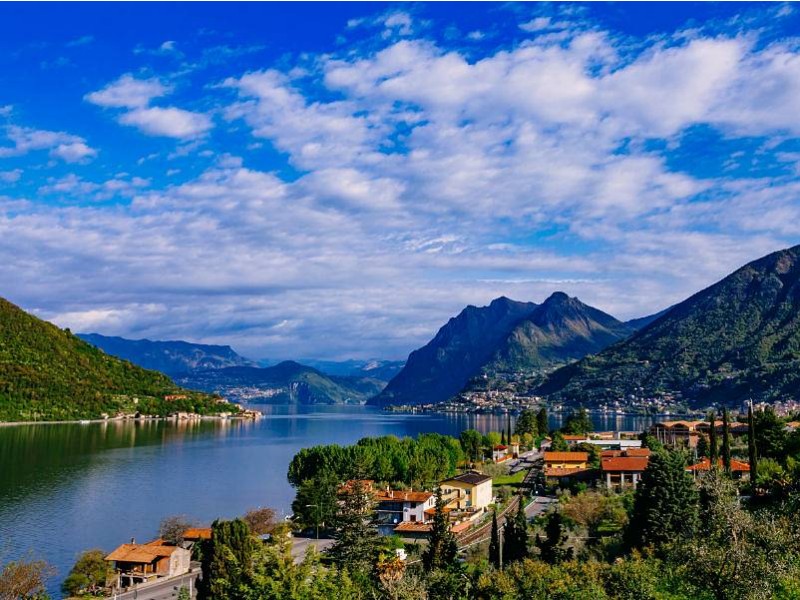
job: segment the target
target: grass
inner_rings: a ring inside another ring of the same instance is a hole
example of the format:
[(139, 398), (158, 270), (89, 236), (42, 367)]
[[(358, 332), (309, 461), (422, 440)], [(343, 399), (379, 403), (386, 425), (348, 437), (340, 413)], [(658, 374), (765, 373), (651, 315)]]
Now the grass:
[(502, 486), (519, 487), (526, 475), (526, 471), (522, 470), (515, 473), (496, 476), (493, 479), (493, 486)]

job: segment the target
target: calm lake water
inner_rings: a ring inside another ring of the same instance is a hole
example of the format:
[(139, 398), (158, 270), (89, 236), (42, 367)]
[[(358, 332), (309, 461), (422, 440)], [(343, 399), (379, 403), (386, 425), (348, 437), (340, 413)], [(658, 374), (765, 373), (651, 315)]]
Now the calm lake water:
[[(294, 495), (285, 477), (289, 462), (299, 448), (326, 443), (350, 444), (363, 437), (383, 435), (414, 436), (425, 431), (456, 435), (468, 427), (486, 431), (505, 428), (505, 417), (489, 415), (417, 415), (388, 413), (365, 407), (258, 406), (266, 416), (257, 422), (223, 421), (78, 424), (0, 427), (0, 563), (24, 556), (44, 558), (59, 570), (51, 588), (54, 594), (80, 551), (93, 547), (109, 551), (133, 537), (142, 542), (153, 537), (163, 516), (182, 514), (207, 524), (217, 517), (230, 518), (262, 505), (287, 513)], [(640, 430), (649, 425), (652, 418), (594, 416), (596, 429)], [(559, 427), (560, 417), (553, 414), (550, 426)]]

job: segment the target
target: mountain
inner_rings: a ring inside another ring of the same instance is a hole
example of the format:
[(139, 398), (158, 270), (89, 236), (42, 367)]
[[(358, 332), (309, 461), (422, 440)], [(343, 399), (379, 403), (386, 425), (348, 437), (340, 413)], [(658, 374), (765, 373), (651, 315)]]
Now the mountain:
[[(0, 421), (67, 420), (98, 418), (104, 413), (113, 416), (119, 413), (167, 414), (171, 412), (188, 411), (206, 414), (233, 409), (226, 404), (218, 404), (218, 399), (203, 393), (190, 392), (179, 387), (163, 374), (143, 369), (128, 362), (108, 355), (69, 332), (27, 313), (10, 302), (0, 298)], [(169, 400), (164, 396), (179, 396)]]
[(381, 405), (430, 403), (441, 402), (462, 391), (471, 379), (483, 374), (509, 373), (547, 369), (599, 350), (631, 333), (632, 329), (610, 316), (558, 291), (540, 305), (528, 302), (517, 302), (504, 297), (496, 299), (487, 307), (468, 307), (442, 327), (431, 342), (411, 354), (404, 368), (371, 403)]
[(638, 330), (642, 329), (668, 312), (673, 307), (669, 307), (654, 314), (629, 320), (624, 323), (632, 330)]
[(769, 401), (797, 397), (800, 393), (800, 245), (771, 254), (744, 266), (715, 284), (676, 305), (628, 339), (592, 356), (554, 372), (537, 391), (562, 401), (595, 404), (627, 397), (646, 398), (670, 393), (694, 405), (703, 406), (713, 402), (735, 404), (749, 398)]
[(359, 377), (365, 377), (387, 382), (393, 378), (404, 366), (404, 361), (373, 359), (363, 360), (353, 359), (342, 361), (331, 361), (312, 359), (299, 359), (298, 362), (316, 369), (330, 376)]
[(190, 372), (177, 377), (177, 381), (184, 385), (219, 394), (238, 401), (277, 404), (285, 403), (316, 404), (361, 403), (382, 390), (384, 383), (375, 379), (352, 377), (330, 377), (315, 369), (293, 361), (285, 361), (276, 365), (264, 368), (254, 367), (229, 367)]
[(101, 349), (106, 353), (129, 361), (146, 369), (156, 370), (169, 375), (173, 375), (195, 370), (215, 369), (234, 366), (253, 366), (255, 363), (239, 355), (229, 346), (198, 344), (182, 341), (152, 341), (147, 339), (133, 340), (117, 337), (104, 336), (96, 333), (76, 334), (83, 340)]

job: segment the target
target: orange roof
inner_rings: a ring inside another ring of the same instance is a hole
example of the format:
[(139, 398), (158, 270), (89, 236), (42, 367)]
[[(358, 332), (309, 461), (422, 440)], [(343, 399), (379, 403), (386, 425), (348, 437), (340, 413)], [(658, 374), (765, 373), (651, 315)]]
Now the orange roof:
[(375, 499), (378, 501), (399, 501), (422, 502), (428, 501), (433, 495), (431, 492), (419, 491), (405, 491), (387, 490), (383, 489), (375, 493)]
[(564, 434), (563, 436), (564, 440), (569, 441), (580, 441), (587, 440), (589, 435), (572, 434)]
[[(710, 469), (711, 463), (710, 459), (704, 458), (699, 462), (686, 468), (687, 471), (707, 471)], [(750, 467), (749, 463), (744, 462), (733, 459), (731, 461), (731, 470), (734, 472), (750, 472)], [(718, 459), (718, 465), (721, 469), (723, 465), (722, 459)]]
[(124, 544), (120, 546), (104, 558), (108, 561), (115, 561), (139, 563), (151, 563), (160, 558), (171, 556), (179, 547), (165, 544), (163, 540), (157, 540), (144, 544)]
[(561, 452), (554, 451), (550, 452), (544, 452), (544, 462), (584, 462), (588, 461), (589, 455), (587, 452)]
[(601, 460), (601, 467), (604, 472), (640, 472), (645, 470), (649, 461), (649, 457), (613, 457), (611, 458), (605, 458)]
[(508, 446), (501, 444), (497, 444), (499, 445), (495, 445), (494, 448), (496, 450), (507, 450), (508, 448)]
[(624, 451), (625, 455), (629, 457), (648, 457), (652, 454), (649, 448), (630, 448)]
[(190, 528), (185, 531), (183, 535), (183, 539), (191, 541), (192, 540), (211, 539), (212, 535), (212, 530), (209, 526), (209, 528)]

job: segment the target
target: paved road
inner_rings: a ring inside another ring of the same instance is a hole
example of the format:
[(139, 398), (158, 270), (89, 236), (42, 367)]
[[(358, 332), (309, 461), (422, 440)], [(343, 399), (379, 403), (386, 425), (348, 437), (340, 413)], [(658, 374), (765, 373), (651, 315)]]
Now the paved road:
[(311, 546), (315, 546), (317, 551), (321, 554), (335, 542), (331, 539), (319, 539), (311, 538), (293, 537), (292, 540), (291, 554), (295, 562), (298, 563), (302, 561), (305, 556), (307, 551)]
[(179, 591), (183, 586), (192, 590), (192, 598), (197, 598), (196, 587), (196, 581), (200, 574), (198, 570), (180, 577), (167, 579), (139, 589), (117, 594), (110, 597), (111, 600), (175, 600), (178, 596)]

